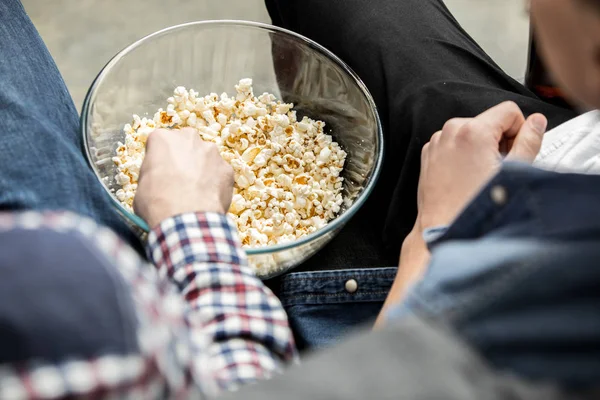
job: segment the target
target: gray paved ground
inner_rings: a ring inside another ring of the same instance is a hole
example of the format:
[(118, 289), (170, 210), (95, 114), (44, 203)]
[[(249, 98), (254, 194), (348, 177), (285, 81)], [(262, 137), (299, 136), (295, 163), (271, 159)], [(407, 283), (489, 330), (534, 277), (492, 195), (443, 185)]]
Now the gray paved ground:
[[(22, 0), (31, 17), (54, 56), (72, 94), (76, 105), (80, 107), (90, 83), (105, 63), (119, 50), (140, 37), (167, 26), (190, 21), (206, 19), (242, 19), (269, 22), (262, 0), (45, 0)], [(528, 19), (524, 12), (524, 0), (445, 0), (448, 5), (465, 28), (512, 76), (521, 77), (525, 66), (528, 34)]]

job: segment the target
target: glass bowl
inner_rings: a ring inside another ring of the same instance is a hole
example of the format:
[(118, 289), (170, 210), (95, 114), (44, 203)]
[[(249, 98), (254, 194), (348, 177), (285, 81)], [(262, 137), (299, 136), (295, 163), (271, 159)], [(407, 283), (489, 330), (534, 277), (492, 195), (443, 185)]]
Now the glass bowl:
[(335, 236), (364, 203), (374, 187), (381, 168), (383, 152), (383, 135), (375, 104), (364, 84), (348, 66), (332, 53), (313, 41), (290, 31), (261, 23), (222, 20), (189, 23), (164, 29), (139, 40), (117, 54), (98, 75), (88, 92), (82, 109), (81, 126), (86, 156), (97, 177), (111, 197), (115, 208), (138, 234), (142, 235), (149, 229), (144, 221), (124, 208), (114, 196), (120, 186), (115, 182), (116, 166), (111, 159), (114, 155), (119, 141), (124, 142), (123, 126), (132, 121), (132, 114), (152, 117), (159, 107), (166, 107), (166, 100), (177, 86), (192, 88), (202, 95), (213, 93), (234, 93), (234, 86), (241, 78), (253, 78), (254, 94), (271, 93), (286, 102), (293, 102), (300, 120), (304, 115), (327, 123), (326, 129), (348, 154), (343, 174), (344, 180), (343, 192), (345, 203), (337, 217), (321, 229), (307, 236), (286, 244), (246, 249), (251, 264), (261, 278), (266, 279), (290, 270), (313, 255)]

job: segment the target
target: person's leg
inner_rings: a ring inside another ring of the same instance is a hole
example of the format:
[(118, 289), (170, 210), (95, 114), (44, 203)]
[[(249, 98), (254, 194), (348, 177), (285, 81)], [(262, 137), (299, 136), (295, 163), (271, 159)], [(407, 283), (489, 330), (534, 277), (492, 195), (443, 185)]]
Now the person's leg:
[(90, 359), (106, 354), (118, 356), (137, 353), (137, 322), (134, 302), (130, 288), (116, 269), (113, 258), (102, 253), (96, 243), (85, 238), (78, 229), (69, 229), (63, 225), (59, 231), (45, 220), (32, 218), (37, 229), (27, 229), (20, 227), (20, 222), (32, 216), (20, 215), (13, 218), (4, 218), (0, 226), (0, 322), (0, 364), (19, 363), (35, 360), (48, 363), (61, 363), (67, 359)]
[[(502, 71), (460, 26), (441, 0), (382, 0), (374, 1), (352, 0), (265, 0), (273, 23), (311, 38), (339, 56), (363, 79), (376, 101), (384, 128), (386, 147), (384, 171), (373, 195), (361, 211), (331, 244), (302, 268), (307, 270), (396, 265), (401, 243), (416, 219), (416, 193), (419, 174), (421, 149), (433, 133), (440, 129), (447, 120), (454, 117), (472, 117), (495, 105), (508, 100), (515, 101), (526, 114), (541, 112), (549, 118), (551, 128), (575, 116), (573, 112), (547, 104)], [(348, 251), (354, 248), (365, 249), (367, 246), (375, 251)], [(371, 256), (378, 252), (382, 254), (377, 260)], [(382, 236), (385, 249), (381, 248)]]
[(0, 209), (40, 209), (67, 210), (88, 216), (113, 229), (133, 244), (137, 244), (137, 239), (120, 219), (86, 161), (82, 152), (82, 142), (79, 130), (79, 119), (71, 98), (49, 53), (18, 0), (1, 0), (0, 6)]

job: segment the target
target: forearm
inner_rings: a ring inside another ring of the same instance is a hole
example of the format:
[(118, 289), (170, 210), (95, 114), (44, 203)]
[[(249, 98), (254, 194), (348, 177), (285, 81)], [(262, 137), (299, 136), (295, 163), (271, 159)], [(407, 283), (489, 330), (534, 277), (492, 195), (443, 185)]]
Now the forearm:
[(375, 327), (382, 326), (385, 322), (385, 312), (392, 306), (402, 302), (409, 288), (420, 279), (427, 265), (430, 255), (425, 242), (420, 231), (414, 229), (406, 238), (403, 243), (400, 258), (398, 272), (392, 287), (376, 322)]
[(197, 360), (203, 360), (199, 374), (217, 385), (216, 390), (232, 389), (244, 383), (267, 377), (281, 368), (282, 364), (295, 359), (296, 355), (292, 334), (289, 328), (286, 315), (278, 299), (254, 275), (247, 263), (245, 253), (239, 243), (234, 227), (224, 215), (213, 213), (183, 214), (162, 222), (149, 236), (149, 245), (152, 259), (158, 268), (165, 271), (178, 288), (186, 303), (186, 320), (196, 353), (193, 357)]

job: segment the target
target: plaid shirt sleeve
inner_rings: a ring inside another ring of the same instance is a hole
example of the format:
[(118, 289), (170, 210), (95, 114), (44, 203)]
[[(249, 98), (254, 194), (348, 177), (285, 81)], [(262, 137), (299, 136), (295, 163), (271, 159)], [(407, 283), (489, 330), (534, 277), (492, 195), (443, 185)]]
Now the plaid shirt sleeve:
[(165, 220), (151, 232), (148, 238), (148, 250), (151, 259), (161, 273), (166, 274), (179, 290), (186, 303), (184, 318), (193, 336), (200, 339), (194, 347), (198, 353), (193, 355), (194, 359), (201, 360), (197, 373), (201, 381), (215, 386), (205, 390), (210, 393), (226, 390), (234, 390), (241, 385), (270, 377), (274, 372), (280, 371), (282, 365), (295, 359), (296, 355), (293, 337), (289, 328), (286, 314), (279, 301), (254, 274), (248, 264), (233, 224), (226, 216), (214, 213), (189, 213)]
[(285, 313), (279, 301), (254, 275), (239, 244), (234, 225), (223, 215), (210, 213), (185, 214), (165, 220), (149, 234), (147, 249), (156, 268), (152, 267), (112, 232), (90, 220), (70, 213), (0, 213), (0, 232), (14, 229), (51, 230), (59, 234), (73, 232), (84, 237), (90, 245), (98, 248), (110, 265), (120, 272), (135, 307), (138, 351), (131, 354), (103, 354), (91, 359), (81, 359), (66, 353), (62, 362), (33, 359), (14, 365), (0, 363), (0, 399), (120, 398), (127, 399), (209, 398), (227, 390), (234, 390), (244, 384), (267, 378), (280, 371), (284, 364), (298, 360)]

